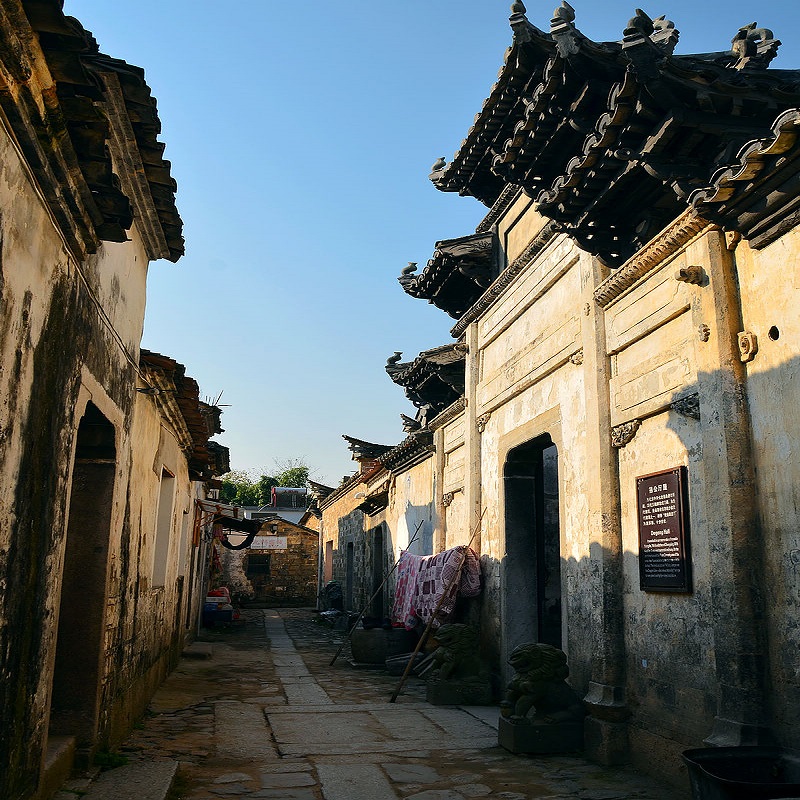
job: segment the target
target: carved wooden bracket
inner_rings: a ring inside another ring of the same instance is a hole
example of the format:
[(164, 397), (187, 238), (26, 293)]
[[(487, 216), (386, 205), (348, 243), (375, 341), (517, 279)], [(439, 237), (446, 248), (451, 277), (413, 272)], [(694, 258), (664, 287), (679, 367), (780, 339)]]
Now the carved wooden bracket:
[(479, 433), (483, 433), (488, 423), (492, 413), (485, 413), (476, 419), (476, 426)]
[(693, 393), (672, 402), (670, 408), (684, 416), (699, 420), (700, 418), (700, 408), (699, 393)]
[(757, 336), (753, 333), (748, 331), (738, 333), (738, 344), (740, 352), (740, 358), (742, 362), (748, 362), (753, 360), (758, 350)]
[(618, 448), (623, 448), (633, 439), (641, 424), (641, 420), (635, 419), (632, 421), (613, 427), (611, 433), (611, 442), (613, 447)]
[(581, 349), (572, 354), (569, 358), (569, 360), (572, 364), (579, 365), (583, 364), (584, 358), (584, 352), (582, 348)]
[(735, 250), (742, 237), (741, 233), (737, 231), (726, 231), (725, 234), (726, 247), (729, 252)]
[(675, 278), (677, 281), (697, 285), (703, 285), (705, 278), (705, 273), (703, 269), (700, 265), (690, 265), (681, 268), (675, 273)]

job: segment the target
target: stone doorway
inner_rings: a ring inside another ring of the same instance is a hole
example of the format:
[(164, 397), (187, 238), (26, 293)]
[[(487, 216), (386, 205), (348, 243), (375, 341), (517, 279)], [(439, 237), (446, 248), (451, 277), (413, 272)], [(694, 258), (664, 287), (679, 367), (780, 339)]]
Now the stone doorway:
[(373, 529), (371, 538), (372, 546), (372, 576), (370, 596), (374, 596), (369, 612), (371, 616), (380, 620), (387, 616), (386, 588), (382, 584), (384, 580), (384, 526), (382, 524)]
[(345, 583), (345, 610), (352, 611), (354, 606), (354, 572), (355, 568), (354, 559), (355, 554), (353, 542), (348, 542), (346, 546)]
[(562, 648), (562, 601), (558, 463), (558, 451), (550, 436), (545, 434), (509, 451), (504, 469), (505, 505), (505, 554), (503, 600), (503, 629), (504, 651), (506, 656), (520, 643), (538, 641)]
[(73, 469), (58, 617), (58, 626), (53, 673), (48, 732), (49, 737), (74, 736), (79, 753), (90, 758), (97, 741), (102, 674), (107, 571), (116, 464), (115, 428), (90, 401), (79, 424)]

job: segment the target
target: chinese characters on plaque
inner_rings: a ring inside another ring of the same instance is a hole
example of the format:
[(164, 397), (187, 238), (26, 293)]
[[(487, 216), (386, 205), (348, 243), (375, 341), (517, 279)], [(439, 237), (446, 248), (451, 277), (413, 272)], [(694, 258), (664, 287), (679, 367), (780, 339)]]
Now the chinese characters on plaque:
[(637, 503), (638, 511), (640, 588), (645, 591), (668, 592), (692, 592), (688, 509), (686, 491), (686, 467), (678, 467), (673, 469), (637, 478)]

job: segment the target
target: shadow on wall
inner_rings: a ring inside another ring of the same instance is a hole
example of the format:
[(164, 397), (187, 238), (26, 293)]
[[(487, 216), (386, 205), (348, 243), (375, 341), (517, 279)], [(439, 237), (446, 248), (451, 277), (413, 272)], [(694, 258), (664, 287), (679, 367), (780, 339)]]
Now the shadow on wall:
[[(730, 372), (700, 373), (696, 385), (681, 388), (666, 413), (636, 421), (634, 435), (618, 452), (623, 538), (621, 556), (599, 545), (602, 531), (588, 531), (582, 543), (572, 531), (570, 545), (588, 551), (585, 558), (560, 558), (562, 647), (568, 652), (572, 686), (582, 694), (603, 670), (601, 659), (612, 660), (625, 688), (633, 726), (687, 745), (696, 745), (712, 732), (716, 717), (748, 720), (771, 727), (782, 745), (800, 746), (800, 691), (796, 660), (800, 637), (800, 485), (792, 457), (800, 441), (800, 419), (796, 412), (800, 358), (747, 377), (746, 391)], [(509, 544), (537, 537), (535, 515), (513, 515), (505, 520), (506, 557), (501, 561), (482, 557), (483, 572), (489, 578), (480, 609), (482, 649), (505, 684), (512, 674), (505, 660), (518, 643), (543, 640), (542, 616), (548, 612), (536, 546), (509, 548)], [(688, 523), (692, 585), (689, 592), (645, 591), (640, 586), (639, 534), (636, 477), (687, 466)]]
[(432, 503), (420, 506), (409, 505), (399, 519), (398, 529), (393, 531), (389, 523), (378, 523), (370, 520), (380, 520), (380, 514), (371, 518), (358, 509), (338, 520), (338, 547), (332, 551), (332, 580), (338, 581), (342, 585), (344, 609), (357, 612), (365, 608), (380, 583), (387, 578), (382, 591), (382, 601), (386, 614), (377, 615), (378, 607), (371, 608), (375, 616), (389, 616), (394, 594), (396, 571), (391, 572), (401, 548), (405, 548), (420, 524), (419, 532), (409, 551), (418, 555), (433, 554), (433, 508)]

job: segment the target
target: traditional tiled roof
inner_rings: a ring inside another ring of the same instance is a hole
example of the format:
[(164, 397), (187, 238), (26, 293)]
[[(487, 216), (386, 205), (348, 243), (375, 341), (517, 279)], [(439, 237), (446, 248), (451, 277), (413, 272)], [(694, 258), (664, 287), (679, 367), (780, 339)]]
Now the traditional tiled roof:
[(334, 488), (308, 479), (309, 490), (312, 498), (317, 504), (319, 502), (335, 491)]
[(425, 299), (457, 320), (476, 301), (497, 275), (498, 250), (494, 233), (487, 232), (436, 242), (434, 254), (420, 274), (416, 274), (417, 264), (409, 263), (398, 279), (405, 292), (413, 297)]
[(342, 435), (346, 442), (355, 460), (371, 460), (376, 459), (386, 452), (391, 449), (391, 446), (372, 443), (346, 435)]
[(209, 421), (215, 417), (201, 406), (208, 406), (199, 400), (199, 388), (197, 382), (186, 374), (185, 366), (167, 356), (144, 349), (140, 353), (140, 368), (149, 385), (139, 389), (143, 394), (152, 396), (159, 410), (170, 423), (187, 458), (190, 474), (198, 480), (225, 473), (216, 472), (220, 452), (208, 450), (209, 438), (215, 432), (209, 425)]
[(433, 434), (427, 430), (413, 433), (379, 459), (382, 466), (394, 473), (408, 469), (432, 456), (435, 451), (435, 447), (433, 443)]
[(593, 43), (576, 28), (574, 10), (565, 1), (554, 13), (549, 34), (528, 23), (523, 3), (515, 2), (511, 19), (514, 40), (495, 86), (451, 164), (438, 165), (430, 177), (439, 189), (472, 195), (491, 205), (507, 183), (518, 186), (536, 201), (538, 211), (556, 221), (581, 246), (615, 268), (686, 209), (690, 192), (708, 184), (709, 176), (730, 161), (747, 142), (766, 136), (778, 110), (800, 106), (800, 72), (766, 69), (780, 44), (769, 30), (747, 25), (735, 35), (730, 51), (692, 55), (672, 55), (679, 33), (664, 17), (653, 20), (639, 10), (625, 28), (621, 42)]
[(800, 222), (800, 108), (793, 108), (779, 115), (773, 124), (769, 136), (746, 143), (730, 163), (713, 174), (709, 185), (692, 192), (688, 200), (702, 217), (739, 232), (756, 248), (763, 247)]
[[(156, 105), (141, 69), (101, 53), (95, 39), (73, 18), (64, 15), (60, 0), (10, 0), (3, 8), (5, 19), (15, 22), (3, 28), (0, 52), (0, 105), (65, 237), (78, 255), (95, 252), (101, 240), (124, 241), (136, 215), (150, 258), (178, 259), (183, 253), (182, 224), (175, 205), (175, 183), (170, 174), (170, 163), (163, 159), (164, 145), (157, 140), (160, 126)], [(50, 85), (40, 69), (42, 56), (54, 83)], [(47, 97), (44, 108), (39, 105), (39, 94)]]
[(422, 352), (414, 361), (403, 363), (399, 361), (403, 353), (396, 353), (387, 361), (386, 370), (393, 382), (404, 387), (407, 397), (418, 408), (426, 408), (428, 418), (433, 417), (464, 394), (465, 382), (465, 358), (466, 350), (463, 344), (456, 343), (446, 345)]

